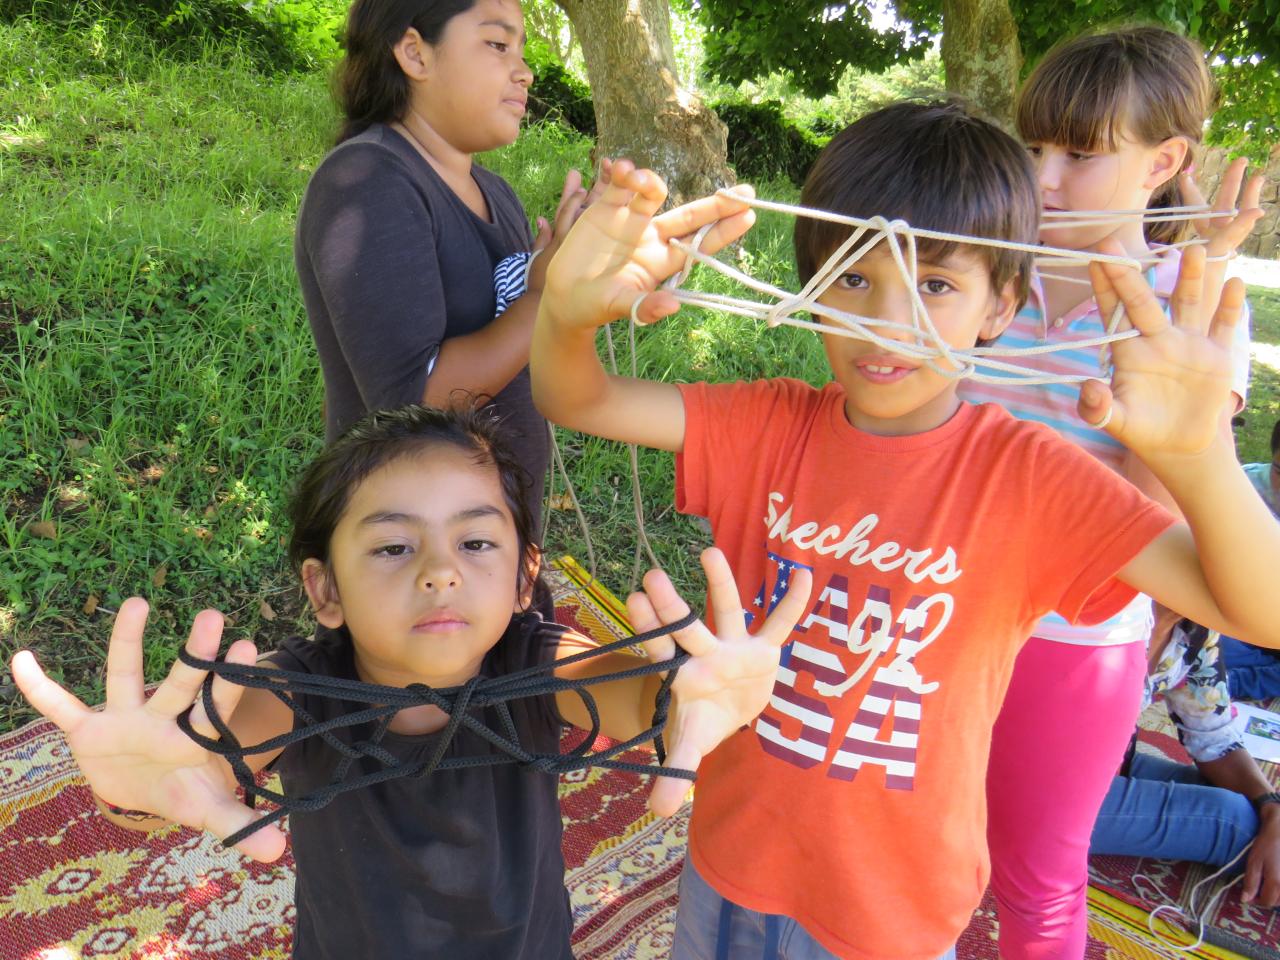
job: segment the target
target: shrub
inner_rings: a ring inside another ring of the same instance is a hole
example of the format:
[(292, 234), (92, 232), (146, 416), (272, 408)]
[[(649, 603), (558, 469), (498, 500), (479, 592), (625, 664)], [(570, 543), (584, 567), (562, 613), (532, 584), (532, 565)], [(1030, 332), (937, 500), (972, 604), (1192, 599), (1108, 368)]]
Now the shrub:
[(758, 104), (728, 101), (712, 104), (713, 108), (728, 128), (728, 159), (740, 178), (756, 181), (782, 176), (800, 186), (824, 144), (823, 140), (784, 117), (780, 101), (772, 100)]
[(536, 39), (530, 39), (526, 49), (526, 60), (534, 73), (535, 79), (529, 90), (528, 116), (529, 122), (547, 120), (559, 122), (586, 136), (594, 138), (596, 134), (596, 123), (590, 88), (563, 67), (547, 47)]
[(102, 24), (115, 24), (127, 35), (143, 35), (170, 56), (185, 62), (199, 60), (207, 47), (229, 47), (241, 50), (262, 72), (303, 71), (334, 61), (340, 52), (338, 40), (346, 10), (346, 0), (135, 0), (0, 0), (0, 23), (29, 19), (50, 24), (70, 32), (102, 30)]

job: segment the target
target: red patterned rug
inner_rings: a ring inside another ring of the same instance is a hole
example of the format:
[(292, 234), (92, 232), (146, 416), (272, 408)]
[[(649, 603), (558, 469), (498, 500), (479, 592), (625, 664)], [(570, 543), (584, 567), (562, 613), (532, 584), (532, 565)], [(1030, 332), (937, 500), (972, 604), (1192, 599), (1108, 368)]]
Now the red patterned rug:
[[(293, 921), (293, 865), (289, 854), (276, 864), (260, 865), (218, 848), (217, 841), (176, 826), (148, 835), (115, 827), (100, 817), (59, 732), (49, 722), (39, 722), (0, 738), (0, 960), (180, 960), (283, 960), (289, 956)], [(677, 879), (683, 856), (686, 815), (659, 821), (644, 809), (649, 781), (636, 775), (592, 769), (564, 777), (561, 784), (567, 881), (575, 920), (575, 955), (583, 960), (615, 960), (667, 956)], [(552, 576), (558, 620), (604, 642), (628, 635), (622, 608), (609, 593), (592, 586), (574, 562), (566, 560)], [(625, 759), (647, 763), (651, 756), (637, 750)]]
[[(276, 865), (260, 865), (218, 848), (215, 840), (175, 827), (149, 835), (117, 829), (98, 816), (59, 732), (45, 721), (0, 738), (0, 960), (204, 960), (286, 960), (292, 931), (293, 874), (288, 854)], [(567, 883), (575, 919), (574, 950), (579, 960), (659, 960), (669, 953), (678, 873), (683, 859), (687, 815), (657, 821), (644, 809), (649, 780), (625, 773), (590, 769), (561, 779)], [(1146, 912), (1153, 904), (1139, 896), (1130, 878), (1138, 871), (1151, 877), (1162, 894), (1176, 900), (1204, 873), (1199, 867), (1101, 857), (1093, 864), (1087, 960), (1194, 957), (1227, 959), (1238, 955), (1213, 944), (1187, 955), (1160, 945), (1146, 930)], [(572, 560), (558, 562), (553, 581), (559, 620), (604, 642), (628, 634), (622, 607), (608, 592), (594, 585)], [(1275, 950), (1280, 926), (1270, 913), (1245, 907), (1231, 894), (1211, 919), (1211, 938), (1252, 957), (1280, 960)], [(996, 960), (994, 907), (988, 896), (957, 947), (960, 958)], [(1161, 725), (1162, 711), (1145, 717), (1147, 746), (1177, 755), (1171, 731)]]

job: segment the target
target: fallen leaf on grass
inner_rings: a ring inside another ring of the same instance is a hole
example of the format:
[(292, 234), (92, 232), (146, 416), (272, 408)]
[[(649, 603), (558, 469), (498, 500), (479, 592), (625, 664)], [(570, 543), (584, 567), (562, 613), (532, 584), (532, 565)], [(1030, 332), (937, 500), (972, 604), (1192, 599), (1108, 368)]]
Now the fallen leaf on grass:
[(573, 498), (567, 493), (562, 493), (558, 494), (553, 494), (549, 499), (549, 505), (553, 510), (566, 511), (572, 510), (574, 507)]
[(91, 592), (82, 608), (82, 612), (87, 616), (93, 615), (98, 608), (100, 601), (99, 597)]
[(167, 579), (167, 564), (162, 564), (152, 573), (151, 581), (154, 587), (159, 588), (163, 588)]
[(262, 618), (267, 621), (274, 621), (278, 615), (272, 606), (264, 599), (260, 602), (259, 609), (259, 613)]
[(79, 451), (89, 446), (91, 442), (89, 439), (77, 436), (68, 438), (66, 442), (67, 447), (73, 451)]
[(32, 535), (48, 539), (57, 539), (57, 527), (55, 522), (51, 521), (38, 521), (31, 524), (28, 529)]

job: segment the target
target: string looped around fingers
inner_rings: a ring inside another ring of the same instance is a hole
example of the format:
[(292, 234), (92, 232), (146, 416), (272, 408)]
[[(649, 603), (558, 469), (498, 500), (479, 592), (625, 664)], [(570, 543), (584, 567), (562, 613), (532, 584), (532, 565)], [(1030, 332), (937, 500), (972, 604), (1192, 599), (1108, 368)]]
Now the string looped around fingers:
[[(709, 225), (691, 239), (675, 237), (668, 242), (685, 253), (685, 266), (662, 285), (683, 304), (764, 321), (769, 327), (786, 326), (871, 342), (890, 353), (918, 360), (947, 378), (1006, 385), (1080, 384), (1091, 376), (1051, 373), (1024, 367), (1015, 361), (1023, 357), (1096, 347), (1104, 375), (1111, 373), (1110, 345), (1142, 335), (1135, 329), (1121, 329), (1124, 312), (1121, 304), (1108, 319), (1105, 334), (1090, 339), (1048, 343), (1028, 347), (980, 346), (959, 350), (946, 342), (930, 319), (916, 282), (916, 242), (920, 239), (1033, 253), (1037, 266), (1081, 267), (1093, 262), (1110, 262), (1141, 270), (1159, 261), (1159, 253), (1130, 257), (929, 230), (881, 217), (865, 219), (735, 194), (733, 198), (753, 207), (847, 225), (852, 231), (801, 289), (794, 293), (761, 280), (700, 249)], [(883, 242), (911, 292), (911, 323), (901, 323), (849, 313), (818, 302), (820, 297), (867, 252)], [(1053, 221), (1054, 228), (1126, 221), (1138, 217), (1154, 222), (1234, 215), (1234, 211), (1213, 211), (1206, 205), (1138, 211), (1076, 211)], [(693, 262), (702, 264), (773, 302), (683, 288)], [(907, 339), (885, 337), (876, 331), (908, 333)], [(1200, 239), (1171, 245), (1175, 247), (1206, 243)], [(636, 319), (638, 304), (633, 303), (632, 318)], [(798, 317), (806, 312), (812, 319)]]
[(1089, 424), (1093, 429), (1101, 431), (1105, 429), (1110, 424), (1114, 410), (1114, 404), (1110, 404), (1106, 412), (1100, 420), (1094, 423)]
[[(673, 680), (690, 655), (677, 645), (674, 657), (601, 676), (571, 680), (554, 677), (555, 669), (616, 652), (684, 629), (699, 619), (692, 611), (678, 621), (634, 637), (625, 638), (551, 662), (494, 677), (474, 677), (462, 686), (440, 689), (417, 683), (402, 688), (322, 675), (201, 659), (181, 649), (178, 656), (186, 665), (208, 672), (201, 687), (201, 704), (218, 736), (211, 739), (192, 728), (189, 709), (178, 717), (178, 725), (198, 746), (227, 759), (251, 809), (260, 798), (278, 807), (223, 840), (223, 847), (232, 847), (261, 828), (293, 812), (313, 812), (341, 794), (391, 779), (428, 776), (437, 771), (517, 763), (540, 772), (557, 775), (596, 766), (644, 775), (661, 775), (695, 781), (694, 771), (614, 760), (614, 756), (651, 741), (660, 765), (666, 761), (665, 731)], [(507, 702), (515, 699), (545, 696), (570, 691), (578, 695), (593, 723), (586, 737), (568, 753), (531, 753), (522, 744)], [(245, 757), (275, 751), (317, 735), (342, 757), (328, 785), (303, 796), (291, 797), (258, 785)], [(600, 732), (599, 712), (590, 685), (665, 672), (649, 729), (626, 741), (592, 753), (590, 749)], [(289, 732), (250, 746), (242, 746), (216, 708), (212, 692), (215, 677), (246, 687), (267, 690), (292, 710), (299, 725)], [(401, 709), (433, 704), (450, 717), (430, 758), (403, 763), (380, 744), (393, 718)], [(306, 694), (370, 705), (362, 709), (321, 722), (296, 703), (290, 694)], [(464, 727), (494, 746), (495, 753), (445, 758), (445, 754), (458, 731)], [(561, 637), (567, 629), (529, 616), (532, 625), (521, 624), (524, 642)], [(349, 779), (350, 765), (364, 757), (377, 762), (381, 769)], [(485, 707), (495, 708), (502, 730), (489, 729), (475, 713)], [(373, 726), (365, 738), (355, 729), (350, 740), (337, 735), (342, 729)]]

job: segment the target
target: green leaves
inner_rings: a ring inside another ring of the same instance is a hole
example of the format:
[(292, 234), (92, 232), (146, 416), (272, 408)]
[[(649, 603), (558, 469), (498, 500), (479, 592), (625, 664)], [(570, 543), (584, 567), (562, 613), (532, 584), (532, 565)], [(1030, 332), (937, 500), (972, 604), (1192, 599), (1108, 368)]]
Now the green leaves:
[(896, 62), (922, 56), (929, 46), (931, 29), (936, 28), (937, 14), (926, 14), (920, 25), (899, 24), (882, 33), (871, 27), (869, 8), (858, 3), (836, 7), (819, 0), (701, 0), (697, 9), (699, 19), (707, 28), (704, 38), (707, 74), (731, 84), (781, 70), (787, 72), (803, 92), (816, 98), (832, 92), (846, 68), (854, 65), (870, 70), (881, 70)]
[[(1071, 4), (1041, 0), (1009, 0), (1027, 71), (1055, 42), (1085, 30), (1111, 24), (1156, 21), (1198, 39), (1208, 52), (1223, 93), (1222, 107), (1213, 119), (1209, 138), (1260, 159), (1280, 137), (1276, 122), (1280, 109), (1280, 0), (1075, 0)], [(877, 72), (898, 61), (920, 58), (943, 28), (941, 0), (896, 0), (897, 24), (881, 33), (871, 27), (871, 7), (860, 3), (833, 5), (823, 0), (699, 0), (695, 12), (705, 28), (706, 74), (732, 84), (782, 71), (808, 96), (829, 94), (849, 65)]]

